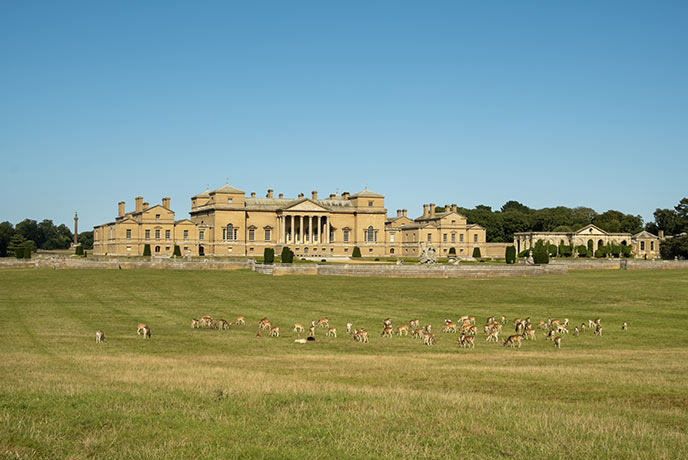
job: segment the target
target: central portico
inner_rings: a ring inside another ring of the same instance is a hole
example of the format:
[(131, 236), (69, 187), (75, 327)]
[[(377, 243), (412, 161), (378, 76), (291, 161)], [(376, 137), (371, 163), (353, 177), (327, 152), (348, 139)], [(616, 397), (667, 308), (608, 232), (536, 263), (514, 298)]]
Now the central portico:
[(329, 244), (334, 239), (331, 230), (329, 210), (308, 199), (302, 199), (287, 208), (278, 212), (278, 217), (280, 221), (281, 234), (280, 243), (285, 244)]

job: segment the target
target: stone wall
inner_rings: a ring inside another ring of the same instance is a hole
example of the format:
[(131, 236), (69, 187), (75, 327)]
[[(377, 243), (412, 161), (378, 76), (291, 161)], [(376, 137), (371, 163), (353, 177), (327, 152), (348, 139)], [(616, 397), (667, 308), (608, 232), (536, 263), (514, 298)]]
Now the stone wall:
[(0, 258), (0, 269), (35, 268), (74, 269), (160, 269), (183, 270), (224, 270), (253, 269), (254, 261), (250, 259), (231, 259), (227, 260), (208, 258), (210, 259), (184, 259), (154, 258), (150, 259), (142, 258), (106, 258), (90, 257), (86, 258), (57, 256), (39, 256), (29, 260), (10, 258)]

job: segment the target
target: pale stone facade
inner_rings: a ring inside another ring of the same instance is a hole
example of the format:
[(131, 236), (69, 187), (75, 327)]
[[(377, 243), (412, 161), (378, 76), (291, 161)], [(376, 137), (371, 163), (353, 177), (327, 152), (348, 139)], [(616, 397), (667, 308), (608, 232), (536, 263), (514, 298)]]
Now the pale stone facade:
[(532, 248), (540, 240), (546, 243), (558, 245), (562, 242), (566, 245), (577, 247), (581, 245), (588, 247), (591, 241), (594, 251), (608, 244), (631, 245), (634, 257), (639, 258), (655, 259), (660, 257), (659, 250), (660, 239), (656, 236), (644, 231), (634, 235), (627, 233), (613, 233), (607, 232), (594, 225), (590, 224), (574, 232), (523, 232), (514, 234), (514, 242), (517, 252)]
[(406, 210), (399, 210), (396, 218), (388, 219), (384, 203), (384, 196), (367, 190), (351, 195), (346, 192), (340, 195), (332, 194), (322, 200), (314, 190), (310, 197), (284, 198), (281, 193), (277, 198), (270, 189), (264, 198), (257, 198), (255, 192), (246, 197), (245, 192), (227, 185), (213, 191), (207, 190), (191, 198), (190, 219), (176, 220), (168, 198), (163, 198), (162, 204), (151, 207), (137, 196), (135, 211), (125, 213), (124, 202), (119, 203), (116, 221), (94, 227), (94, 253), (104, 255), (142, 255), (145, 244), (150, 244), (152, 255), (171, 256), (175, 245), (179, 245), (183, 256), (246, 256), (261, 257), (265, 247), (272, 247), (278, 255), (284, 245), (290, 247), (298, 257), (322, 258), (351, 256), (355, 247), (359, 247), (363, 257), (419, 257), (421, 242), (433, 245), (439, 257), (448, 257), (453, 246), (457, 257), (471, 257), (474, 247), (479, 247), (483, 257), (503, 257), (505, 244), (487, 244), (485, 229), (479, 225), (467, 223), (466, 218), (458, 213), (456, 205), (447, 206), (445, 212), (436, 213), (434, 204), (424, 206), (423, 215), (414, 220), (407, 217)]

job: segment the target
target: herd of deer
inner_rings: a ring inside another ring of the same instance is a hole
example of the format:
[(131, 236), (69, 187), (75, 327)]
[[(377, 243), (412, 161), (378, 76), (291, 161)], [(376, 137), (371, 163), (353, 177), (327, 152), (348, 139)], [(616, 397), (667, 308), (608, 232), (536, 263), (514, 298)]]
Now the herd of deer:
[[(391, 338), (395, 335), (400, 337), (409, 335), (414, 339), (422, 340), (424, 344), (429, 346), (437, 343), (430, 324), (420, 327), (419, 319), (414, 319), (393, 329), (391, 318), (385, 318), (383, 322), (382, 338)], [(462, 348), (474, 348), (477, 332), (475, 316), (462, 315), (457, 322), (446, 318), (441, 332), (447, 334), (457, 334), (458, 345)], [(529, 316), (525, 319), (515, 318), (512, 323), (515, 333), (503, 340), (501, 345), (520, 348), (524, 340), (536, 340), (535, 330)], [(569, 334), (569, 319), (560, 320), (550, 319), (538, 321), (536, 328), (544, 330), (545, 339), (553, 341), (556, 349), (561, 348), (562, 336), (556, 334)], [(325, 328), (327, 337), (337, 338), (337, 328), (330, 327), (328, 318), (322, 318), (317, 321), (311, 321), (307, 340), (299, 335), (307, 329), (300, 323), (295, 324), (293, 330), (300, 337), (294, 341), (299, 344), (314, 340), (316, 328)], [(500, 322), (494, 317), (488, 317), (483, 330), (487, 342), (499, 342), (499, 336), (507, 323), (507, 318), (503, 315)], [(204, 316), (199, 319), (192, 319), (191, 328), (205, 328), (227, 330), (231, 324), (223, 319), (216, 320), (209, 316)], [(267, 317), (263, 317), (258, 324), (257, 337), (261, 337), (261, 331), (267, 332), (269, 337), (280, 337), (280, 327), (274, 325)], [(347, 323), (346, 331), (356, 342), (369, 343), (369, 333), (364, 329), (354, 329), (352, 323)], [(587, 328), (594, 330), (593, 335), (601, 336), (603, 330), (600, 317), (587, 322)], [(147, 339), (151, 339), (151, 329), (147, 324), (139, 323), (137, 327), (137, 334)], [(582, 322), (580, 326), (574, 326), (573, 335), (578, 336), (586, 331), (586, 323)], [(245, 316), (240, 316), (230, 323), (234, 326), (246, 325)], [(105, 336), (102, 330), (97, 330), (96, 335), (96, 343), (104, 342)], [(621, 327), (623, 331), (628, 330), (628, 324), (624, 321)]]

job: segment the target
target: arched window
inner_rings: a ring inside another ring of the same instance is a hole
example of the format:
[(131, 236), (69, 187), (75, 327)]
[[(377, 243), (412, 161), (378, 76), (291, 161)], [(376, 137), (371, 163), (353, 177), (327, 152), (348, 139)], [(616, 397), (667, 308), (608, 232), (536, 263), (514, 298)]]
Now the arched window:
[(394, 254), (394, 248), (391, 248), (390, 250), (390, 254)]
[(230, 241), (234, 240), (234, 229), (232, 224), (231, 223), (227, 225), (226, 230), (226, 238), (229, 242)]
[(160, 246), (155, 246), (155, 252), (158, 253), (160, 252)]
[(367, 230), (367, 236), (366, 240), (369, 242), (373, 242), (375, 238), (375, 234), (373, 226), (369, 226)]

